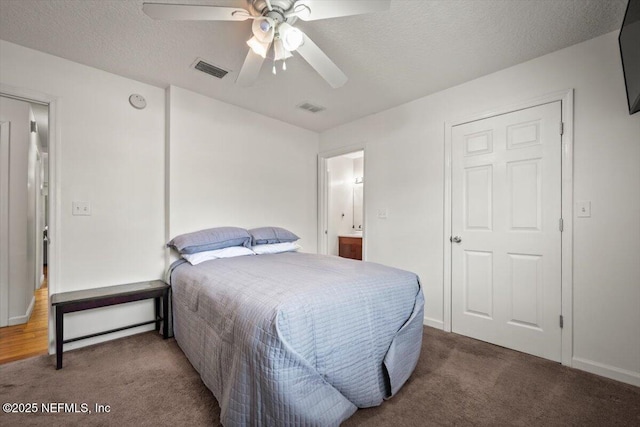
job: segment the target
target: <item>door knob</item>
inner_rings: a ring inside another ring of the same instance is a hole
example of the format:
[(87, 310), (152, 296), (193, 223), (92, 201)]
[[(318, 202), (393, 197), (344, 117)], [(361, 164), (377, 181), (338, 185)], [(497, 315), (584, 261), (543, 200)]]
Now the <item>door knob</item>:
[(461, 237), (459, 236), (453, 236), (449, 238), (452, 243), (460, 243), (461, 241)]

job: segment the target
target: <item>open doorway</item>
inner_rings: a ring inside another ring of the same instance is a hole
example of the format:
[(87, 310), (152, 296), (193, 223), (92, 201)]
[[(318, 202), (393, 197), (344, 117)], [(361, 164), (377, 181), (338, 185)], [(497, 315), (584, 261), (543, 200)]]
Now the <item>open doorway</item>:
[(320, 194), (322, 194), (320, 215), (322, 226), (320, 253), (359, 260), (363, 260), (364, 226), (364, 149), (354, 151), (329, 157), (320, 157), (321, 171)]
[(49, 304), (47, 233), (48, 225), (48, 170), (49, 108), (47, 104), (1, 95), (0, 100), (0, 255), (0, 364), (48, 352), (49, 342), (48, 336)]

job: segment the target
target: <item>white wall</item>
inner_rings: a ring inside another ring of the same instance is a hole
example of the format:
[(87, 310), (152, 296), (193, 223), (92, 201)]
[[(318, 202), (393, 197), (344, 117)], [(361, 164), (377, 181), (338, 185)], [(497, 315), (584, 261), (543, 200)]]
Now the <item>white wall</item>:
[[(40, 206), (39, 201), (40, 195), (39, 186), (40, 182), (41, 154), (42, 150), (39, 138), (37, 132), (29, 132), (29, 143), (27, 167), (27, 196), (28, 200), (26, 213), (27, 219), (27, 259), (29, 274), (29, 283), (31, 288), (31, 292), (35, 291), (39, 286), (40, 273), (36, 268), (39, 253), (36, 241), (37, 230), (39, 225), (40, 217), (38, 210)], [(28, 122), (30, 127), (31, 122), (35, 122), (35, 117), (33, 112), (33, 108), (29, 105), (30, 112)]]
[[(353, 190), (353, 231), (363, 231), (364, 223), (364, 204), (363, 206), (364, 198), (364, 186), (366, 185), (364, 181), (360, 184), (354, 185)], [(364, 156), (354, 159), (353, 164), (354, 174), (354, 178), (364, 178)]]
[(42, 152), (42, 147), (40, 146), (37, 154), (35, 176), (35, 222), (34, 227), (35, 233), (34, 237), (35, 253), (35, 266), (34, 270), (35, 274), (36, 289), (40, 289), (44, 280), (44, 263), (43, 259), (44, 251), (43, 234), (45, 227), (45, 216), (44, 161), (44, 156), (46, 153)]
[(236, 226), (248, 228), (263, 226), (278, 226), (287, 228), (301, 237), (300, 244), (305, 252), (317, 252), (317, 191), (316, 187), (318, 134), (173, 86), (168, 89), (169, 109), (169, 174), (170, 214), (167, 239), (182, 233), (218, 226)]
[(9, 157), (9, 240), (8, 285), (8, 325), (14, 325), (28, 322), (31, 306), (34, 300), (33, 293), (35, 283), (31, 280), (34, 273), (29, 255), (29, 213), (28, 172), (30, 149), (33, 142), (29, 122), (32, 115), (31, 109), (28, 103), (7, 98), (0, 97), (0, 121), (9, 122), (10, 132)]
[[(427, 323), (438, 326), (443, 320), (443, 247), (444, 123), (533, 99), (545, 94), (575, 88), (574, 123), (574, 200), (592, 202), (592, 217), (574, 219), (574, 271), (573, 296), (574, 366), (640, 385), (640, 202), (640, 114), (628, 115), (616, 33), (609, 34), (501, 71), (378, 114), (372, 115), (321, 134), (321, 152), (363, 142), (367, 143), (366, 222), (366, 247), (368, 260), (380, 262), (411, 270), (419, 274), (425, 289)], [(388, 219), (377, 219), (375, 212), (383, 207), (388, 210)]]
[(353, 165), (354, 177), (363, 177), (364, 173), (364, 157), (358, 157), (360, 158), (353, 159)]
[(34, 279), (37, 290), (42, 286), (44, 279), (43, 257), (44, 253), (43, 233), (46, 222), (45, 193), (46, 195), (46, 180), (45, 169), (47, 160), (46, 145), (48, 138), (48, 107), (44, 105), (35, 103), (30, 103), (33, 115), (33, 119), (37, 124), (36, 129), (36, 133), (32, 134), (36, 141), (37, 150), (36, 159), (37, 166), (34, 172), (35, 222), (34, 226), (35, 264), (34, 272), (36, 273)]
[[(50, 292), (61, 292), (161, 278), (164, 270), (164, 90), (0, 40), (0, 83), (57, 97), (58, 107), (57, 160), (60, 167), (59, 181), (49, 185), (57, 185), (60, 196), (59, 260), (57, 282), (52, 281)], [(65, 337), (71, 337), (152, 319), (153, 304), (150, 300), (125, 305), (66, 315)], [(92, 209), (92, 216), (71, 216), (71, 208), (73, 200), (90, 201)], [(148, 107), (137, 111), (129, 105), (128, 98), (133, 92), (146, 96)], [(137, 332), (129, 329), (120, 333), (67, 345), (66, 349)]]
[(353, 220), (353, 195), (354, 173), (354, 163), (353, 159), (343, 156), (337, 156), (327, 160), (327, 169), (329, 173), (328, 216), (328, 253), (337, 256), (339, 252), (338, 236), (344, 234), (348, 234), (352, 232)]

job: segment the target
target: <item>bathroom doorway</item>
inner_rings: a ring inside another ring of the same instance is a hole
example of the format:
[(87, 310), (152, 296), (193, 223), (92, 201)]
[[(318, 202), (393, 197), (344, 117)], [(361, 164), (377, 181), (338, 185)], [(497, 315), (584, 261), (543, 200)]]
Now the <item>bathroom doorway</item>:
[(364, 236), (365, 232), (364, 197), (365, 180), (364, 175), (364, 149), (357, 150), (319, 158), (320, 162), (319, 194), (321, 195), (320, 205), (320, 236), (319, 253), (360, 260), (364, 260)]

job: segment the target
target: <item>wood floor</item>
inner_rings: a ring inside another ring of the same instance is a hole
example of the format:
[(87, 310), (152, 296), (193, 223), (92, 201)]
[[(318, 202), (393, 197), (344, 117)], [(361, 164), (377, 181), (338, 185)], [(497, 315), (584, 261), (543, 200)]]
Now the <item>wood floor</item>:
[(48, 353), (48, 289), (46, 277), (41, 289), (35, 291), (36, 301), (30, 320), (25, 324), (11, 326), (0, 328), (0, 364)]

